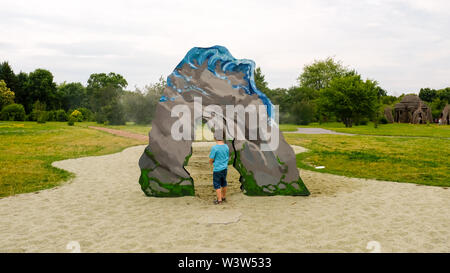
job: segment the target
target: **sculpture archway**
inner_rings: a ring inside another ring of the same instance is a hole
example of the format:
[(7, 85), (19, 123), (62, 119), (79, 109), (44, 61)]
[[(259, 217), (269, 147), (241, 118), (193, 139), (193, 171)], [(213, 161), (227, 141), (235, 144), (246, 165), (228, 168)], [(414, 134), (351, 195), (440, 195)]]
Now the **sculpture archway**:
[[(156, 113), (149, 136), (149, 143), (139, 161), (141, 172), (139, 182), (145, 195), (164, 197), (194, 195), (194, 181), (185, 168), (192, 153), (191, 145), (194, 138), (195, 123), (204, 118), (214, 124), (216, 120), (223, 120), (225, 124), (224, 131), (226, 142), (229, 146), (233, 165), (239, 172), (243, 190), (248, 195), (310, 195), (308, 190), (299, 176), (294, 151), (286, 142), (281, 132), (277, 128), (275, 108), (265, 94), (257, 89), (254, 80), (254, 62), (250, 60), (236, 60), (225, 47), (216, 46), (208, 48), (192, 48), (167, 78), (167, 85), (156, 108)], [(268, 128), (271, 135), (271, 139), (265, 139), (259, 132), (256, 139), (252, 139), (251, 135), (254, 129), (250, 121), (250, 114), (247, 112), (244, 124), (244, 138), (239, 139), (236, 135), (238, 128), (238, 116), (225, 115), (227, 106), (236, 105), (262, 107), (269, 118)], [(185, 118), (186, 131), (190, 138), (176, 139), (173, 134), (174, 123), (180, 122), (180, 117)], [(174, 109), (189, 109), (189, 122), (186, 115), (174, 115)], [(199, 100), (201, 109), (214, 108), (218, 110), (206, 116), (199, 112)], [(261, 148), (270, 146), (275, 137), (278, 141), (278, 145), (272, 149)]]

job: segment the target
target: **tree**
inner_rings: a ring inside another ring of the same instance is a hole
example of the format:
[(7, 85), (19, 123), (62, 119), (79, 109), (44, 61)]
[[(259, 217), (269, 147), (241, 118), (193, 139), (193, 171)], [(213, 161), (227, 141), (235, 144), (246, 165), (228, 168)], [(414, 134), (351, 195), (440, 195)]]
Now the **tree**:
[(124, 77), (123, 76), (119, 74), (113, 73), (115, 72), (111, 72), (107, 74), (103, 73), (97, 73), (91, 74), (88, 80), (88, 84), (87, 88), (90, 89), (101, 89), (110, 86), (120, 89), (124, 89), (128, 84)]
[[(16, 89), (14, 90), (16, 102), (23, 105), (28, 105), (32, 106), (33, 102), (31, 97), (27, 96), (27, 92), (26, 87), (28, 80), (28, 74), (23, 72), (20, 72), (20, 73), (16, 75), (17, 81)], [(31, 111), (30, 108), (28, 112)]]
[(94, 112), (95, 118), (98, 123), (102, 123), (107, 122), (111, 124), (124, 124), (125, 120), (123, 108), (123, 105), (119, 103), (120, 96), (123, 94), (123, 90), (128, 84), (126, 80), (119, 74), (111, 72), (109, 74), (101, 73), (95, 74), (91, 74), (88, 80), (88, 84), (86, 90), (90, 108)]
[(450, 103), (450, 87), (446, 87), (448, 88), (441, 89), (437, 91), (437, 97), (439, 97), (439, 99), (447, 103), (447, 104)]
[(425, 88), (421, 88), (419, 92), (419, 98), (423, 101), (428, 102), (432, 102), (437, 96), (437, 92), (435, 89)]
[(14, 103), (14, 98), (15, 94), (8, 88), (4, 80), (0, 80), (0, 110), (5, 106)]
[(13, 71), (8, 62), (4, 62), (0, 64), (0, 80), (3, 80), (6, 84), (6, 86), (12, 90), (14, 92), (16, 92), (17, 82), (17, 78)]
[(329, 57), (324, 60), (316, 60), (311, 64), (305, 65), (303, 69), (303, 73), (298, 77), (298, 81), (301, 87), (305, 87), (313, 89), (318, 91), (329, 86), (329, 83), (335, 78), (340, 77), (352, 72), (342, 65), (341, 61), (335, 61), (333, 58)]
[(67, 111), (78, 108), (87, 106), (88, 101), (86, 91), (86, 89), (80, 82), (68, 83), (65, 82), (57, 86), (58, 93), (61, 100), (61, 108)]
[(342, 120), (347, 127), (352, 127), (353, 122), (358, 122), (363, 118), (373, 118), (377, 110), (378, 92), (376, 81), (367, 80), (365, 81), (361, 80), (360, 75), (350, 75), (333, 79), (329, 84), (329, 86), (323, 89), (320, 94), (319, 105), (322, 110), (328, 113), (332, 113)]
[(128, 120), (133, 121), (138, 124), (150, 124), (154, 117), (156, 106), (162, 94), (165, 87), (166, 83), (163, 77), (160, 77), (159, 81), (154, 84), (146, 85), (143, 90), (136, 88), (136, 92), (125, 92), (121, 100), (124, 107), (125, 115)]
[(268, 91), (269, 91), (268, 83), (265, 81), (265, 77), (262, 72), (260, 67), (259, 67), (255, 69), (254, 78), (255, 78), (255, 82), (257, 89), (265, 93)]
[(60, 108), (57, 92), (56, 84), (53, 80), (53, 76), (51, 72), (47, 70), (43, 69), (37, 69), (30, 73), (27, 81), (25, 87), (28, 99), (27, 100), (27, 104), (25, 104), (25, 108), (27, 112), (31, 110), (34, 102), (39, 100), (41, 103), (45, 103), (48, 110), (55, 110)]

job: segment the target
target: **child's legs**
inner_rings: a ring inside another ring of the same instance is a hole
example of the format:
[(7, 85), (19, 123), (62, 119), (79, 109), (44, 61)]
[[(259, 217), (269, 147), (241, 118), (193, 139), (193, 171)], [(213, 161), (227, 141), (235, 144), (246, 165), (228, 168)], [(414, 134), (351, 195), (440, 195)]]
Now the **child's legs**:
[(216, 192), (218, 202), (219, 201), (223, 200), (222, 199), (221, 180), (221, 173), (219, 172), (213, 172), (213, 186)]
[(222, 198), (225, 198), (226, 197), (227, 183), (226, 176), (227, 178), (227, 169), (225, 169), (224, 171), (223, 169), (223, 174), (221, 183), (222, 191)]
[(220, 201), (222, 201), (223, 196), (222, 195), (222, 190), (220, 189), (216, 189), (217, 200)]

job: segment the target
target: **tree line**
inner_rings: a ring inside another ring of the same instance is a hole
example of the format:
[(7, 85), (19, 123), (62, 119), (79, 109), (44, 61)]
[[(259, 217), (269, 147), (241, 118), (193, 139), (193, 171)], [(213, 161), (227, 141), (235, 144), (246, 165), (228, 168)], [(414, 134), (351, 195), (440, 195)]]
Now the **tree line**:
[[(70, 125), (77, 121), (95, 121), (102, 124), (124, 124), (127, 120), (140, 124), (150, 124), (155, 113), (155, 109), (166, 83), (162, 77), (155, 83), (130, 91), (124, 90), (129, 84), (122, 75), (112, 72), (91, 74), (86, 83), (75, 82), (55, 84), (51, 71), (39, 68), (29, 73), (22, 72), (15, 74), (8, 62), (2, 62), (0, 66), (0, 120), (27, 120), (40, 122), (53, 121), (68, 121)], [(404, 94), (398, 97), (388, 95), (386, 90), (380, 87), (377, 81), (369, 79), (363, 79), (358, 72), (329, 57), (323, 60), (317, 60), (310, 64), (305, 65), (297, 80), (297, 84), (289, 88), (269, 88), (261, 69), (257, 67), (254, 74), (257, 88), (264, 92), (272, 102), (280, 107), (280, 123), (290, 123), (304, 125), (314, 122), (321, 122), (337, 121), (342, 122), (348, 127), (365, 124), (371, 120), (376, 124), (387, 123), (382, 110), (387, 106), (392, 106), (403, 98)], [(431, 106), (433, 117), (437, 118), (444, 107), (450, 100), (450, 87), (438, 90), (423, 87), (419, 92), (419, 97)]]
[[(376, 126), (380, 123), (387, 123), (384, 113), (384, 107), (393, 106), (401, 100), (407, 94), (403, 94), (397, 97), (388, 95), (386, 90), (380, 87), (377, 80), (363, 79), (358, 72), (345, 66), (341, 62), (329, 57), (323, 60), (316, 60), (312, 63), (305, 65), (297, 80), (297, 84), (289, 88), (280, 88), (270, 89), (260, 68), (255, 69), (255, 80), (257, 87), (267, 95), (275, 105), (279, 105), (280, 113), (280, 123), (290, 123), (304, 125), (314, 122), (323, 122), (336, 121), (343, 122), (347, 128), (356, 125), (365, 125), (371, 120)], [(420, 89), (419, 96), (423, 101), (427, 102), (432, 109), (433, 118), (438, 118), (443, 109), (450, 101), (450, 87), (438, 90), (424, 88)]]
[(125, 90), (128, 84), (126, 80), (122, 75), (115, 73), (97, 73), (91, 74), (85, 85), (79, 82), (75, 82), (56, 84), (52, 73), (45, 69), (37, 69), (29, 73), (22, 72), (15, 74), (8, 62), (2, 62), (0, 66), (0, 120), (25, 120), (41, 122), (52, 121), (68, 121), (72, 123), (76, 121), (95, 121), (102, 124), (109, 124), (118, 125), (123, 124), (127, 121), (132, 121), (138, 124), (149, 124), (154, 114), (154, 110), (165, 85), (165, 81), (161, 77), (158, 83), (148, 85), (141, 89), (137, 88), (134, 92)]

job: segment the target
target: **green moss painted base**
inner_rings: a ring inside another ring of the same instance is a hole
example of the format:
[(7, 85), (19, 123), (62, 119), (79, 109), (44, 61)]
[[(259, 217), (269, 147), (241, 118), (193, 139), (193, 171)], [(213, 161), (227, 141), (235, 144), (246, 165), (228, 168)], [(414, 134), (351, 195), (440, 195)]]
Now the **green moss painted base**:
[[(194, 196), (195, 194), (194, 186), (192, 178), (180, 178), (180, 181), (176, 183), (165, 183), (161, 181), (154, 177), (149, 177), (149, 173), (161, 165), (156, 159), (153, 153), (145, 148), (145, 155), (147, 156), (155, 163), (155, 167), (152, 169), (141, 169), (141, 174), (139, 179), (139, 183), (141, 186), (141, 188), (147, 196), (164, 197), (173, 197), (190, 196)], [(154, 189), (150, 188), (150, 181), (154, 181), (162, 188), (166, 189), (168, 192), (162, 191), (158, 191)], [(184, 167), (188, 162), (192, 154), (192, 150), (191, 153), (185, 158)], [(190, 185), (182, 185), (180, 184), (185, 181), (190, 181)]]
[[(273, 185), (261, 186), (257, 185), (253, 172), (247, 170), (242, 163), (240, 159), (240, 151), (236, 151), (234, 156), (235, 156), (234, 166), (238, 171), (241, 175), (240, 180), (244, 189), (245, 189), (245, 194), (251, 196), (266, 196), (281, 195), (302, 196), (306, 196), (310, 195), (310, 193), (304, 184), (300, 177), (297, 181), (293, 182), (287, 182), (283, 181), (285, 175), (282, 176), (280, 181), (277, 185)], [(277, 158), (281, 165), (285, 165), (285, 163), (281, 162), (279, 158)], [(285, 166), (284, 173), (288, 172), (287, 166)], [(295, 183), (298, 187), (298, 189), (291, 185)], [(280, 188), (280, 185), (284, 185), (284, 188)]]
[[(165, 183), (160, 181), (156, 178), (147, 176), (151, 170), (141, 169), (141, 175), (139, 181), (141, 188), (147, 196), (164, 197), (173, 197), (190, 196), (194, 196), (195, 192), (193, 184), (193, 178), (182, 179), (177, 183)], [(154, 181), (161, 187), (167, 190), (167, 192), (157, 191), (150, 188), (150, 181)], [(179, 185), (185, 181), (190, 181), (190, 185)]]

